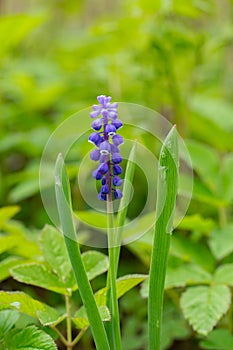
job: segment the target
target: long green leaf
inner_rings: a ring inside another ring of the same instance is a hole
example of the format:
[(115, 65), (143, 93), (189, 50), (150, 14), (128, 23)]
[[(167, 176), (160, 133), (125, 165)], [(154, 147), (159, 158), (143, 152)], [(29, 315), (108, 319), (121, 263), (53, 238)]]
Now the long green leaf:
[(149, 350), (161, 350), (161, 328), (163, 305), (163, 300), (165, 280), (167, 260), (170, 242), (175, 204), (176, 200), (178, 179), (178, 145), (176, 129), (174, 126), (165, 140), (161, 150), (159, 161), (158, 187), (157, 202), (157, 213), (153, 246), (151, 260), (149, 283), (148, 317), (149, 333)]
[(55, 173), (55, 186), (58, 211), (67, 249), (76, 279), (82, 300), (85, 307), (95, 343), (98, 350), (109, 350), (109, 344), (103, 323), (98, 309), (95, 300), (82, 260), (79, 246), (77, 242), (75, 229), (74, 228), (71, 205), (70, 191), (68, 179), (64, 167), (64, 162), (61, 154), (59, 154), (56, 162)]

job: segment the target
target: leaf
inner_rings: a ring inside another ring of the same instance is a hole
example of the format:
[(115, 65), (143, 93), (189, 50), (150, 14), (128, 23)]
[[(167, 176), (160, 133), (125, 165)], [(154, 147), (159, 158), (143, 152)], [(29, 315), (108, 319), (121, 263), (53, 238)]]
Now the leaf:
[(223, 100), (201, 95), (195, 95), (191, 100), (190, 107), (191, 105), (192, 110), (199, 114), (208, 120), (212, 121), (222, 129), (228, 132), (233, 130), (233, 120), (231, 116), (232, 110), (232, 105)]
[[(210, 283), (212, 280), (212, 276), (207, 272), (200, 267), (200, 266), (192, 264), (184, 264), (176, 268), (168, 267), (167, 270), (165, 282), (165, 289), (167, 289), (179, 287), (184, 287), (188, 285), (203, 284)], [(143, 298), (147, 298), (148, 296), (149, 288), (148, 279), (147, 279), (143, 282), (141, 290), (141, 294)]]
[(186, 230), (202, 232), (208, 233), (210, 231), (215, 227), (215, 224), (213, 220), (204, 218), (199, 214), (195, 214), (193, 215), (185, 216), (179, 225), (179, 229)]
[[(116, 282), (117, 296), (118, 299), (130, 290), (143, 281), (149, 276), (145, 275), (142, 275), (136, 274), (134, 275), (128, 275), (118, 278)], [(106, 287), (101, 289), (95, 293), (95, 299), (98, 306), (106, 305), (106, 297), (107, 289)], [(76, 312), (75, 317), (81, 314), (82, 315), (84, 311), (83, 312), (84, 307), (83, 306)]]
[(19, 265), (20, 263), (24, 263), (26, 262), (25, 259), (24, 259), (17, 257), (11, 256), (7, 258), (0, 262), (0, 282), (4, 280), (10, 276), (10, 272), (9, 270), (13, 267)]
[(15, 267), (11, 269), (11, 274), (17, 281), (28, 284), (40, 287), (52, 291), (62, 294), (67, 294), (69, 289), (74, 289), (76, 288), (75, 284), (63, 283), (56, 275), (51, 272), (42, 264), (30, 263), (31, 264), (26, 264)]
[(17, 311), (11, 310), (4, 310), (0, 311), (0, 340), (3, 338), (4, 334), (8, 332), (14, 325), (18, 319), (19, 318), (19, 314)]
[(66, 248), (64, 238), (60, 233), (60, 232), (53, 227), (47, 225), (43, 230), (40, 237), (40, 244), (42, 252), (46, 260), (52, 269), (58, 276), (62, 281), (66, 281), (72, 269)]
[(57, 349), (56, 345), (50, 335), (43, 331), (37, 328), (37, 327), (33, 325), (27, 327), (23, 329), (13, 329), (5, 336), (4, 341), (4, 345), (7, 350), (55, 350)]
[(193, 167), (210, 190), (215, 190), (217, 186), (217, 182), (219, 171), (219, 157), (216, 151), (205, 144), (191, 140), (186, 141), (186, 145), (188, 148), (191, 158)]
[(18, 311), (35, 318), (39, 319), (43, 325), (50, 324), (56, 324), (61, 318), (56, 310), (47, 305), (36, 300), (32, 298), (28, 295), (22, 292), (8, 292), (0, 291), (0, 309), (10, 309)]
[(233, 348), (233, 337), (231, 333), (228, 330), (224, 329), (216, 329), (212, 331), (205, 340), (201, 341), (201, 343), (200, 344), (203, 349), (218, 350), (232, 350)]
[(85, 269), (89, 280), (91, 280), (97, 276), (107, 271), (109, 267), (109, 261), (107, 256), (99, 252), (90, 250), (82, 254), (82, 258)]
[(225, 284), (230, 286), (233, 287), (233, 264), (225, 264), (220, 266), (219, 266), (215, 272), (213, 282), (219, 284)]
[[(20, 41), (42, 22), (42, 17), (36, 16), (30, 16), (26, 14), (20, 14), (18, 15), (6, 16), (1, 18), (0, 27), (0, 40), (1, 44), (0, 53), (1, 55), (5, 51), (12, 48), (20, 43)], [(6, 35), (7, 32), (7, 37)]]
[(233, 224), (229, 224), (223, 228), (217, 228), (213, 230), (210, 236), (209, 241), (209, 245), (212, 252), (216, 259), (220, 260), (221, 259), (222, 259), (228, 255), (233, 252)]
[(16, 240), (15, 236), (11, 235), (0, 234), (0, 254), (11, 249), (12, 248), (16, 246), (18, 242)]
[(10, 206), (6, 207), (0, 208), (0, 229), (2, 229), (5, 223), (10, 219), (17, 213), (19, 212), (20, 208), (17, 206)]
[(78, 220), (86, 225), (95, 226), (96, 228), (106, 230), (107, 228), (107, 218), (106, 214), (100, 213), (93, 211), (89, 210), (91, 211), (75, 211), (74, 213)]
[[(147, 278), (149, 276), (145, 275), (136, 274), (134, 275), (128, 275), (118, 278), (116, 282), (117, 296), (118, 300), (121, 297), (130, 290)], [(96, 299), (97, 305), (105, 305), (106, 301), (106, 293), (107, 289), (103, 288), (95, 293), (95, 297)]]
[(211, 286), (206, 286), (190, 287), (182, 294), (181, 299), (181, 307), (183, 311), (185, 317), (193, 327), (195, 331), (202, 335), (206, 335), (210, 332), (220, 319), (227, 311), (230, 305), (231, 301), (231, 295), (230, 291), (228, 287), (223, 285), (213, 285)]
[(170, 254), (183, 260), (183, 261), (190, 262), (194, 263), (209, 271), (213, 270), (215, 263), (215, 261), (208, 248), (201, 243), (192, 242), (191, 240), (181, 236), (177, 235), (173, 235), (172, 239), (171, 244)]
[[(80, 308), (76, 314), (74, 319), (73, 317), (72, 320), (78, 329), (82, 329), (81, 330), (86, 328), (89, 327), (89, 323), (85, 309), (86, 308)], [(109, 321), (111, 320), (111, 316), (108, 308), (104, 305), (100, 305), (98, 308), (102, 321)]]

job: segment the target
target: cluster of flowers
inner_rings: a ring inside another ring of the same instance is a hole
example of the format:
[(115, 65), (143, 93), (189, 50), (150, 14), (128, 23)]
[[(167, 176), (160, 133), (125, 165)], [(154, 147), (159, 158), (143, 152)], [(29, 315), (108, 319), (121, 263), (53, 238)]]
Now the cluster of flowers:
[(89, 137), (88, 141), (94, 144), (98, 148), (91, 151), (90, 158), (94, 161), (99, 161), (100, 163), (97, 169), (93, 172), (92, 176), (97, 180), (101, 180), (102, 186), (98, 198), (101, 200), (107, 200), (107, 195), (109, 200), (121, 198), (122, 194), (121, 190), (116, 187), (122, 186), (122, 181), (118, 175), (122, 174), (122, 169), (119, 164), (122, 160), (120, 153), (119, 147), (123, 142), (123, 138), (115, 132), (122, 127), (122, 123), (118, 118), (117, 103), (110, 103), (111, 98), (104, 95), (96, 97), (100, 105), (93, 105), (93, 110), (90, 114), (91, 118), (98, 118), (93, 121), (92, 126), (94, 132)]

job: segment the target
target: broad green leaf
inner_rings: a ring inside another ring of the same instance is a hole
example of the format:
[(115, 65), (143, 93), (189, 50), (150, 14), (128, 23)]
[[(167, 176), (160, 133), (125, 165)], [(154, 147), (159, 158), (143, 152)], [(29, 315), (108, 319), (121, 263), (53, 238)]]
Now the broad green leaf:
[[(89, 323), (85, 309), (86, 308), (80, 308), (76, 314), (74, 319), (73, 317), (72, 320), (78, 329), (84, 329), (88, 327), (89, 327)], [(98, 307), (102, 321), (109, 321), (111, 320), (111, 316), (108, 308), (104, 305), (101, 305)]]
[(6, 251), (8, 251), (12, 248), (16, 246), (18, 243), (15, 236), (11, 235), (0, 234), (0, 254)]
[(206, 339), (200, 342), (201, 348), (205, 349), (214, 350), (232, 350), (233, 348), (233, 337), (231, 333), (228, 330), (224, 329), (215, 329), (208, 335)]
[(82, 254), (82, 258), (85, 269), (89, 280), (91, 280), (97, 276), (107, 271), (109, 267), (109, 263), (108, 258), (107, 256), (99, 252), (90, 250)]
[(213, 220), (204, 218), (199, 214), (195, 214), (193, 215), (185, 216), (181, 222), (178, 227), (183, 230), (188, 230), (202, 232), (208, 233), (209, 232), (215, 227), (215, 224)]
[(40, 243), (42, 252), (46, 260), (52, 269), (58, 276), (60, 280), (66, 281), (70, 273), (72, 268), (70, 262), (65, 244), (64, 237), (60, 233), (60, 232), (53, 227), (47, 225), (43, 230), (40, 237)]
[(193, 167), (208, 187), (211, 190), (215, 190), (217, 185), (217, 181), (219, 172), (219, 157), (216, 151), (208, 146), (202, 143), (196, 141), (190, 140), (186, 141), (186, 145), (188, 148), (191, 158)]
[(32, 263), (28, 264), (17, 266), (11, 269), (11, 274), (14, 278), (20, 282), (40, 287), (52, 291), (62, 294), (67, 294), (70, 289), (75, 289), (75, 285), (64, 283), (54, 274), (43, 265), (41, 264)]
[(233, 287), (233, 264), (226, 264), (219, 266), (215, 272), (214, 277), (214, 282), (218, 284), (225, 284), (230, 286)]
[(181, 236), (177, 235), (173, 235), (171, 243), (171, 247), (170, 251), (171, 255), (175, 256), (187, 262), (195, 263), (208, 271), (211, 271), (214, 267), (215, 262), (214, 259), (209, 250), (206, 246), (201, 243), (192, 242), (191, 240)]
[(93, 224), (96, 228), (106, 230), (107, 228), (107, 218), (106, 214), (100, 213), (93, 211), (76, 211), (74, 213), (78, 220), (82, 222), (87, 225), (93, 226)]
[(231, 104), (227, 103), (226, 101), (201, 95), (196, 95), (191, 99), (190, 107), (191, 105), (192, 110), (199, 114), (208, 120), (212, 121), (221, 128), (226, 131), (232, 131), (233, 129), (232, 108)]
[(30, 316), (34, 317), (40, 320), (43, 325), (50, 324), (55, 324), (59, 322), (61, 318), (56, 310), (47, 305), (36, 300), (32, 298), (28, 295), (22, 292), (8, 292), (0, 291), (0, 309), (10, 309), (18, 311)]
[(56, 345), (50, 335), (43, 331), (37, 328), (37, 327), (33, 325), (27, 327), (23, 329), (14, 329), (7, 333), (7, 334), (4, 338), (4, 345), (6, 349), (11, 350), (55, 350), (57, 349)]
[(10, 272), (9, 270), (13, 267), (19, 265), (20, 263), (24, 263), (26, 262), (25, 259), (18, 257), (11, 256), (7, 258), (0, 262), (0, 282), (10, 277)]
[[(118, 278), (116, 282), (117, 296), (118, 299), (124, 295), (126, 293), (137, 285), (144, 281), (148, 276), (146, 275), (134, 274), (136, 275), (128, 275)], [(96, 299), (97, 305), (105, 305), (106, 301), (106, 293), (107, 289), (103, 288), (95, 293), (95, 297)]]
[(231, 301), (231, 295), (230, 290), (227, 286), (221, 285), (214, 285), (210, 286), (206, 286), (190, 287), (182, 294), (181, 299), (181, 307), (183, 311), (185, 317), (189, 322), (192, 326), (195, 331), (202, 335), (206, 335), (210, 332), (220, 319), (227, 311), (230, 305)]
[(209, 245), (212, 252), (216, 259), (220, 260), (221, 259), (222, 259), (228, 255), (233, 252), (233, 224), (228, 224), (226, 227), (222, 228), (217, 228), (213, 230), (210, 236), (209, 241)]
[(1, 311), (0, 312), (0, 340), (3, 338), (4, 334), (8, 332), (14, 325), (18, 319), (19, 317), (19, 312), (12, 310), (3, 310)]
[[(200, 266), (192, 264), (184, 264), (176, 268), (174, 268), (168, 267), (167, 270), (165, 282), (165, 289), (168, 289), (178, 287), (184, 287), (190, 285), (203, 284), (207, 284), (211, 283), (212, 279), (212, 276), (207, 272), (200, 267)], [(143, 283), (142, 285), (141, 292), (142, 297), (147, 298), (149, 290), (148, 279), (146, 279)]]
[[(117, 293), (117, 297), (118, 299), (130, 290), (142, 282), (149, 276), (145, 275), (142, 275), (137, 274), (133, 275), (128, 275), (118, 278), (116, 282)], [(101, 289), (95, 293), (95, 299), (98, 306), (98, 307), (107, 305), (106, 304), (106, 297), (107, 289), (106, 287)], [(75, 317), (81, 314), (82, 315), (84, 311), (84, 307), (83, 306), (76, 312)]]
[[(15, 15), (2, 17), (1, 16), (0, 27), (0, 43), (1, 41), (0, 56), (5, 51), (12, 48), (20, 42), (27, 35), (36, 27), (42, 22), (43, 18), (36, 16), (31, 16), (24, 14)], [(7, 32), (7, 37), (6, 35)]]
[(19, 212), (20, 208), (17, 206), (8, 206), (10, 207), (6, 207), (0, 208), (0, 229), (2, 229), (5, 223), (10, 219), (17, 213)]

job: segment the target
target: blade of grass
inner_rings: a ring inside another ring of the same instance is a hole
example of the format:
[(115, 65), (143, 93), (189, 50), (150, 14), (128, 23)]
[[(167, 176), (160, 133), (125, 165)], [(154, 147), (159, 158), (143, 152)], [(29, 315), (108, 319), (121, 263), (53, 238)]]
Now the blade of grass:
[(105, 329), (98, 310), (92, 289), (83, 264), (79, 245), (76, 239), (76, 235), (73, 222), (70, 191), (68, 179), (65, 171), (63, 158), (61, 154), (59, 154), (56, 162), (55, 171), (55, 186), (57, 205), (62, 229), (64, 236), (67, 249), (73, 269), (75, 275), (81, 298), (86, 309), (87, 314), (94, 340), (97, 350), (108, 350), (110, 349)]
[(173, 217), (176, 201), (178, 178), (178, 145), (176, 129), (174, 126), (165, 140), (160, 153), (158, 176), (157, 209), (155, 229), (150, 268), (149, 281), (148, 317), (149, 339), (149, 350), (161, 350), (161, 327), (163, 308), (163, 299), (167, 260), (172, 229)]

